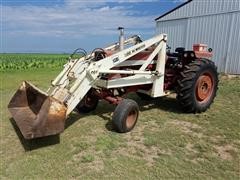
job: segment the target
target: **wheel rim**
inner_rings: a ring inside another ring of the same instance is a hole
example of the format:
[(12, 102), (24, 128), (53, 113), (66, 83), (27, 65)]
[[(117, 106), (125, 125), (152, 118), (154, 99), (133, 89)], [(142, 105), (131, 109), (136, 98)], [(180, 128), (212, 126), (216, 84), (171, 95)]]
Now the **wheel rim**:
[(214, 86), (214, 84), (212, 76), (210, 73), (205, 73), (199, 77), (196, 84), (196, 96), (197, 100), (201, 103), (204, 103), (208, 101), (212, 95)]
[(126, 125), (128, 129), (132, 127), (135, 123), (137, 118), (137, 111), (136, 110), (132, 110), (128, 115), (126, 121)]
[(94, 106), (95, 104), (94, 98), (89, 96), (85, 96), (87, 97), (84, 99), (84, 102), (85, 106), (90, 107)]

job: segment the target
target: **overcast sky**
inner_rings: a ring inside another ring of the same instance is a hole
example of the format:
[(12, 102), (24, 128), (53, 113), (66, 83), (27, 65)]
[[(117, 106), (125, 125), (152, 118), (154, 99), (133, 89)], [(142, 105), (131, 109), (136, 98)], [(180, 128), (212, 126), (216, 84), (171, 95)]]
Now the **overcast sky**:
[(85, 0), (0, 0), (1, 16), (1, 52), (31, 52), (54, 53), (69, 53), (79, 47), (84, 48), (88, 51), (97, 47), (103, 47), (110, 43), (118, 40), (118, 34), (117, 27), (121, 26), (125, 27), (125, 34), (129, 36), (135, 34), (139, 34), (145, 39), (155, 35), (155, 23), (154, 19), (164, 13), (182, 3), (185, 0), (121, 0), (117, 1), (111, 0), (101, 0), (97, 1)]

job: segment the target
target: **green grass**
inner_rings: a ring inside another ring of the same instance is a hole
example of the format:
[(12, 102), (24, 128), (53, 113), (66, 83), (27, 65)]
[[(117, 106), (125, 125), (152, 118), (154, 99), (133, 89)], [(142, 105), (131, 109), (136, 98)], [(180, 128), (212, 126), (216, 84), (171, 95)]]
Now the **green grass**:
[(231, 79), (221, 78), (218, 94), (213, 105), (207, 112), (200, 114), (183, 114), (174, 97), (160, 99), (152, 101), (142, 101), (134, 94), (128, 95), (139, 103), (141, 111), (137, 125), (132, 132), (125, 134), (119, 134), (111, 130), (111, 113), (115, 107), (102, 101), (96, 110), (89, 114), (78, 114), (73, 112), (68, 119), (65, 131), (58, 137), (45, 138), (28, 142), (18, 137), (18, 132), (10, 122), (10, 115), (7, 110), (7, 105), (11, 97), (23, 80), (29, 80), (42, 89), (46, 90), (51, 81), (59, 72), (59, 68), (44, 68), (35, 70), (9, 71), (0, 73), (1, 82), (0, 89), (1, 97), (0, 126), (1, 130), (0, 153), (1, 160), (0, 179), (107, 179), (212, 179), (239, 179), (240, 135), (240, 114), (239, 110), (240, 94), (240, 78)]
[(69, 56), (70, 55), (64, 54), (24, 54), (26, 53), (20, 54), (11, 54), (8, 53), (4, 54), (0, 54), (0, 71), (15, 70), (33, 69), (42, 68), (56, 68), (61, 67), (66, 63)]

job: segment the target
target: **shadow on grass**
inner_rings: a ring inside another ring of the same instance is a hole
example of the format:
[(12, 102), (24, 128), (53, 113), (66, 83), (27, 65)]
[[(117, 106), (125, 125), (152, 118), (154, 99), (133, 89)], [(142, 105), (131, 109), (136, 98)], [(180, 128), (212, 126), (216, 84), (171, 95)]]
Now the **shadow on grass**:
[(182, 111), (178, 104), (177, 100), (175, 98), (167, 97), (161, 97), (151, 100), (142, 100), (138, 98), (139, 99), (135, 100), (138, 104), (140, 109), (140, 111), (146, 111), (151, 109), (158, 108), (165, 111), (177, 114), (182, 113)]
[(29, 151), (37, 149), (44, 147), (53, 145), (61, 143), (60, 142), (60, 138), (59, 134), (57, 135), (50, 136), (39, 138), (28, 140), (24, 138), (21, 132), (13, 118), (10, 118), (10, 121), (21, 143), (24, 148), (25, 151)]
[[(147, 111), (151, 109), (159, 108), (165, 111), (166, 111), (177, 114), (182, 113), (181, 109), (177, 102), (175, 98), (169, 97), (164, 97), (148, 100), (143, 100), (134, 94), (130, 94), (127, 98), (131, 98), (137, 102), (139, 106), (140, 112)], [(113, 113), (116, 106), (103, 101), (101, 101), (98, 106), (97, 109), (90, 113), (83, 114), (79, 114), (76, 112), (71, 113), (67, 120), (66, 119), (65, 128), (66, 129), (82, 118), (86, 116), (95, 115), (99, 116), (102, 119), (107, 122), (105, 125), (106, 129), (109, 131), (115, 132), (111, 118), (111, 114)], [(11, 118), (10, 121), (12, 124), (18, 136), (21, 143), (25, 150), (25, 151), (29, 151), (40, 148), (53, 145), (60, 143), (60, 136), (58, 135), (43, 137), (30, 140), (26, 140), (21, 133), (15, 122), (13, 118)]]
[(83, 114), (79, 114), (77, 111), (73, 111), (75, 112), (72, 112), (66, 120), (65, 125), (65, 129), (66, 129), (71, 126), (80, 119), (88, 115), (91, 115), (91, 113), (85, 114), (81, 113)]
[[(147, 100), (143, 100), (134, 94), (129, 94), (131, 95), (126, 98), (129, 98), (134, 100), (138, 103), (140, 112), (142, 112), (157, 108), (162, 110), (176, 114), (180, 114), (183, 113), (183, 112), (176, 99), (177, 98), (170, 97), (166, 97), (154, 98)], [(104, 103), (99, 104), (98, 108), (94, 111), (94, 114), (97, 115), (107, 122), (105, 126), (107, 130), (115, 132), (112, 121), (111, 116), (112, 115), (106, 115), (106, 113), (110, 112), (114, 112), (114, 110), (116, 106), (103, 102)]]
[[(60, 142), (60, 134), (49, 136), (39, 138), (31, 139), (25, 139), (13, 118), (11, 118), (9, 119), (20, 141), (25, 151), (30, 151), (41, 148), (53, 145), (59, 144)], [(65, 125), (65, 129), (72, 125), (78, 120), (81, 118), (79, 117), (83, 117), (86, 115), (79, 115), (79, 114), (75, 112), (73, 113), (72, 113), (66, 121)]]

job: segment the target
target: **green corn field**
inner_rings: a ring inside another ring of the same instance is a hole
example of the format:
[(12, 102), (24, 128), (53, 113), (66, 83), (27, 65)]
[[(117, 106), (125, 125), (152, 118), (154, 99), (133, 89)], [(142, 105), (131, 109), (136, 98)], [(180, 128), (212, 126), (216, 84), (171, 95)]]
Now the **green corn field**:
[(15, 70), (33, 69), (42, 68), (54, 68), (61, 67), (66, 63), (69, 56), (68, 54), (0, 54), (0, 71)]

